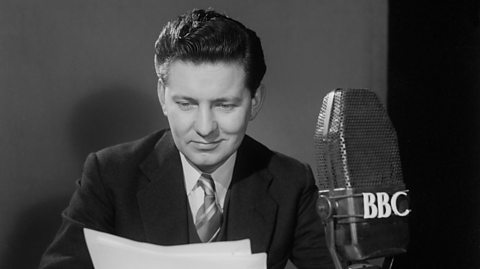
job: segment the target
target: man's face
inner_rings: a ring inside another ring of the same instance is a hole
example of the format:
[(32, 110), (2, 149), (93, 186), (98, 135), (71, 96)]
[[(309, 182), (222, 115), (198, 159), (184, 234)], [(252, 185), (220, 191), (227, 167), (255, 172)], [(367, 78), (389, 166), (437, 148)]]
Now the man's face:
[(191, 163), (204, 172), (212, 172), (227, 160), (238, 148), (245, 134), (249, 120), (252, 120), (260, 109), (263, 97), (263, 88), (259, 88), (256, 94), (252, 97), (249, 90), (245, 87), (245, 73), (243, 67), (237, 63), (227, 63), (223, 62), (194, 64), (190, 62), (175, 61), (170, 65), (167, 85), (159, 84), (159, 98), (162, 105), (163, 113), (167, 116), (175, 144)]

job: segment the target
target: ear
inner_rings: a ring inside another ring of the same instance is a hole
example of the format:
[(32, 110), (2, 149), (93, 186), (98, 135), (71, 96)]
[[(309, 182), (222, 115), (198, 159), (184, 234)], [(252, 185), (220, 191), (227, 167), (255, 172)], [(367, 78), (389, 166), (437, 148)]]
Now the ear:
[(167, 112), (165, 102), (165, 86), (163, 82), (159, 79), (157, 85), (157, 93), (162, 109), (164, 115), (167, 116)]
[(263, 84), (259, 84), (261, 85), (257, 88), (255, 95), (252, 98), (251, 108), (250, 115), (250, 119), (248, 120), (253, 120), (257, 115), (260, 111), (262, 107), (263, 103), (265, 99), (266, 93), (266, 89), (264, 85)]

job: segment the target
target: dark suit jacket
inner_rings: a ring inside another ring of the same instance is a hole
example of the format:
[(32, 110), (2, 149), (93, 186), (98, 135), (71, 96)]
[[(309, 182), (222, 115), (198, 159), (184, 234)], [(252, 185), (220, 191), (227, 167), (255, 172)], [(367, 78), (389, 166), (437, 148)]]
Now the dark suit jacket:
[[(184, 185), (182, 168), (179, 154), (169, 131), (161, 131), (137, 141), (108, 148), (88, 156), (81, 179), (77, 182), (78, 186), (68, 206), (62, 214), (63, 220), (62, 225), (54, 240), (42, 258), (40, 268), (93, 268), (84, 239), (82, 228), (87, 227), (135, 240), (162, 245), (185, 244), (189, 242), (187, 220), (190, 213)], [(250, 238), (253, 252), (268, 252), (268, 268), (283, 268), (289, 258), (300, 268), (330, 268), (331, 260), (326, 249), (322, 224), (315, 211), (316, 189), (310, 167), (293, 159), (271, 151), (246, 135), (238, 151), (232, 181), (229, 189), (224, 240), (234, 240)]]

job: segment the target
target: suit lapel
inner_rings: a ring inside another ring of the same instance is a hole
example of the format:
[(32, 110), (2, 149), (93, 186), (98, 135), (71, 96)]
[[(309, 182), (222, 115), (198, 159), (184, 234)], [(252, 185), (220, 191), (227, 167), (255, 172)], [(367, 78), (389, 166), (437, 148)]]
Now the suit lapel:
[(148, 179), (147, 183), (140, 190), (137, 195), (140, 213), (142, 217), (147, 239), (150, 242), (163, 245), (169, 245), (184, 244), (188, 243), (188, 208), (187, 204), (188, 202), (185, 191), (182, 168), (179, 154), (174, 144), (171, 134), (168, 131), (159, 141), (152, 152), (141, 165), (141, 169)]
[(246, 136), (241, 146), (238, 151), (234, 172), (230, 189), (230, 195), (228, 208), (227, 225), (227, 240), (236, 240), (250, 238), (253, 252), (263, 252), (268, 250), (274, 228), (277, 211), (277, 204), (269, 194), (268, 190), (273, 176), (267, 171), (267, 165), (272, 154), (270, 151)]
[[(164, 245), (188, 244), (188, 200), (186, 196), (180, 157), (170, 133), (168, 132), (156, 144), (155, 149), (145, 160), (140, 167), (148, 180), (137, 194), (138, 203), (148, 242)], [(272, 180), (272, 176), (266, 168), (272, 153), (257, 142), (246, 136), (238, 151), (229, 196), (227, 222), (227, 240), (236, 240), (250, 238), (253, 252), (262, 252), (268, 250), (274, 228), (277, 211), (277, 204), (269, 194), (268, 189)]]

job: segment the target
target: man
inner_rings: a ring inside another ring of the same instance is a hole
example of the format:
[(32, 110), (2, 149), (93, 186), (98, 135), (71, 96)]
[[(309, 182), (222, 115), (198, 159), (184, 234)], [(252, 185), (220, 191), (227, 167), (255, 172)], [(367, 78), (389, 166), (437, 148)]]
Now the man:
[(92, 268), (91, 262), (84, 241), (82, 228), (87, 227), (135, 240), (164, 245), (170, 245), (250, 238), (253, 252), (268, 252), (267, 268), (283, 268), (289, 258), (300, 268), (326, 268), (330, 261), (323, 236), (323, 227), (315, 211), (316, 189), (310, 167), (283, 155), (271, 151), (245, 134), (249, 121), (254, 119), (261, 108), (265, 90), (261, 82), (266, 69), (260, 41), (254, 32), (235, 20), (210, 10), (194, 10), (165, 25), (155, 45), (155, 67), (159, 77), (158, 94), (163, 112), (168, 119), (170, 130), (162, 130), (137, 141), (108, 148), (88, 156), (81, 179), (69, 205), (63, 213), (63, 223), (53, 242), (42, 258), (40, 268)]

